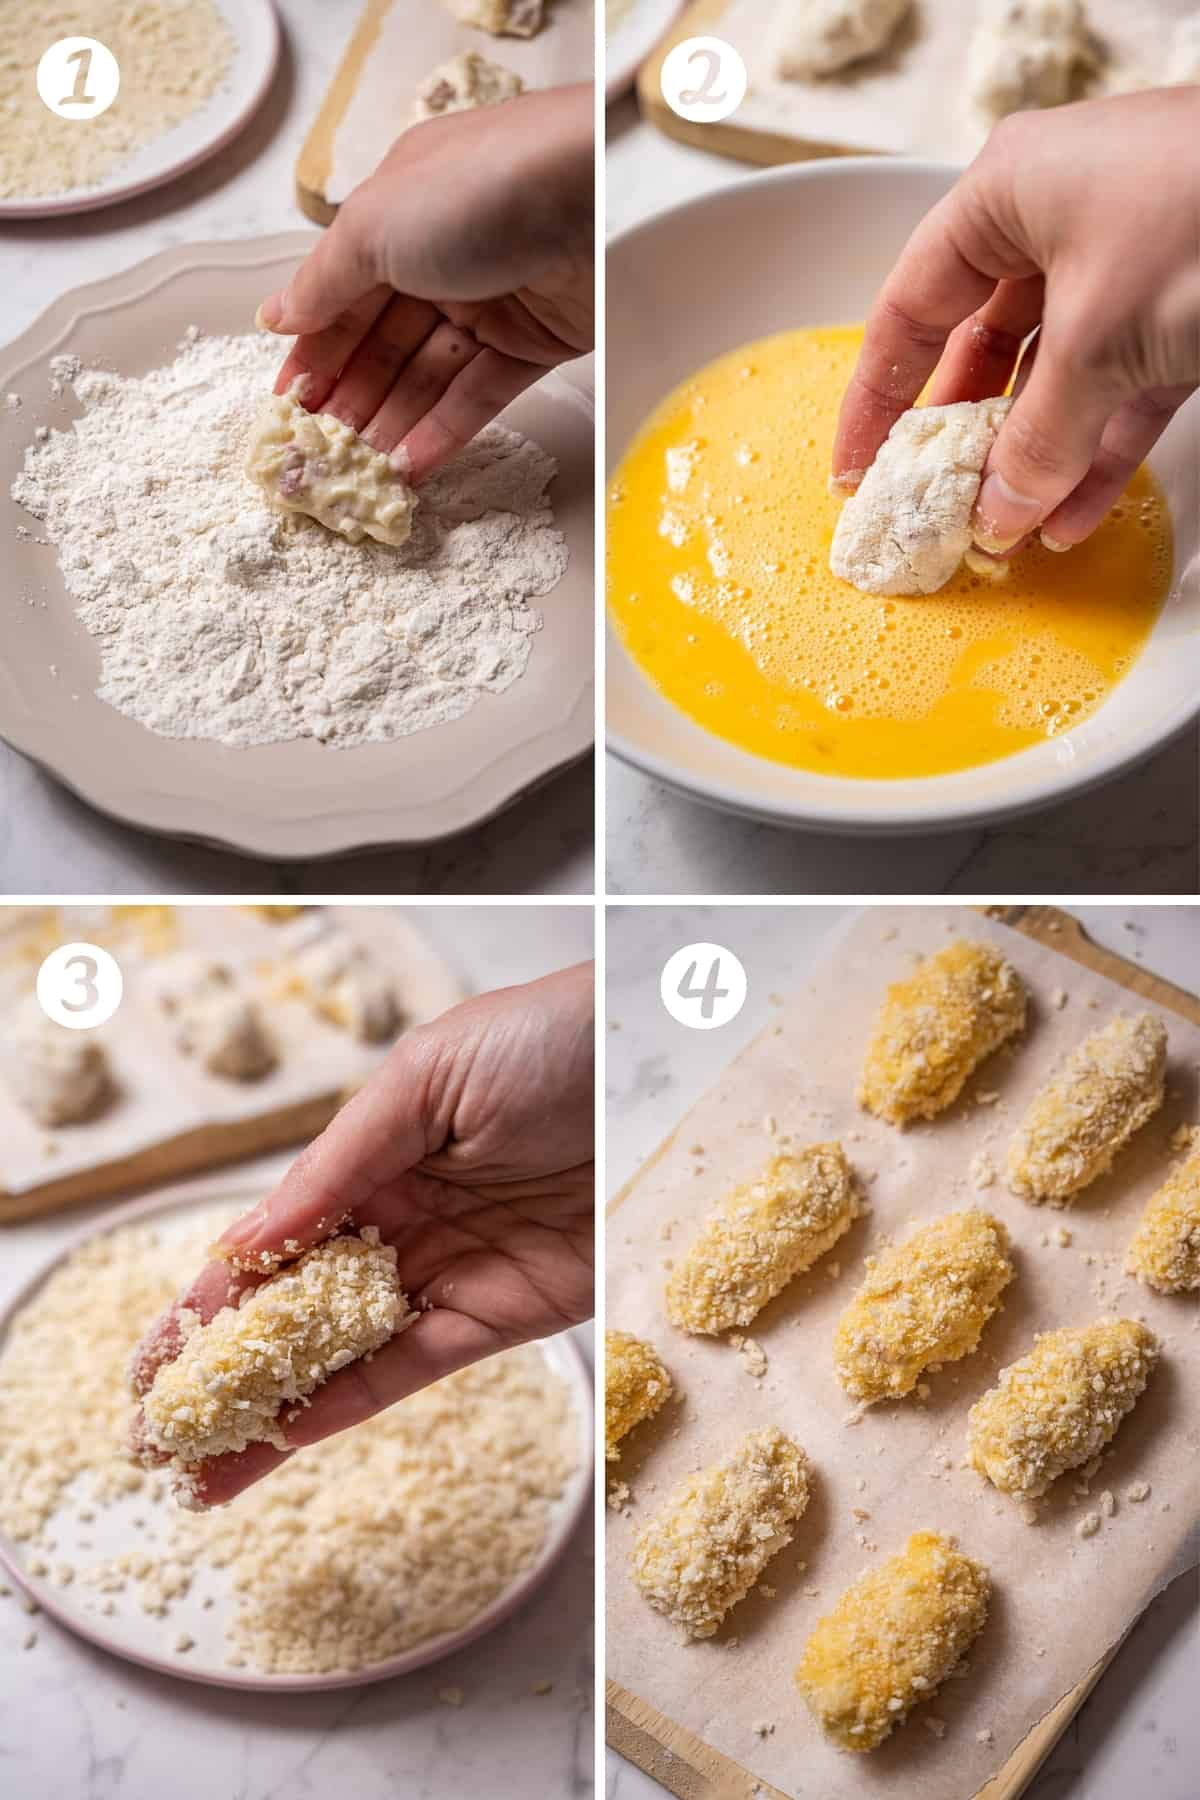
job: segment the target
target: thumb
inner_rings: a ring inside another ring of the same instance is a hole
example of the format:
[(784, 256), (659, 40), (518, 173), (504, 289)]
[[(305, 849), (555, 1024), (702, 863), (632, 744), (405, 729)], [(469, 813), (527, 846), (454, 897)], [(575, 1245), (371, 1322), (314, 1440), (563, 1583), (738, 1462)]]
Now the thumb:
[(256, 316), (257, 325), (282, 335), (297, 336), (317, 332), (331, 325), (374, 288), (391, 289), (377, 265), (373, 234), (365, 228), (362, 208), (351, 200), (344, 203), (336, 218), (283, 290), (263, 301)]
[(1104, 383), (1084, 378), (1046, 342), (1042, 342), (1027, 383), (1018, 393), (988, 457), (975, 509), (973, 534), (976, 545), (992, 554), (1005, 554), (1036, 529), (1078, 487), (1095, 460), (1107, 422), (1119, 400)]

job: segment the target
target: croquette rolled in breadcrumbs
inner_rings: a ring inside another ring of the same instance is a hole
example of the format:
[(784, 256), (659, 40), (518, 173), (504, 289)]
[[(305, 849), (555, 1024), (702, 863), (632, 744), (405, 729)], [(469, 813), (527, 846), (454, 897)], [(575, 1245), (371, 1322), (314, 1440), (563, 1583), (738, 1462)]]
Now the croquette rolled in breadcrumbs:
[(1027, 996), (1021, 979), (1001, 953), (987, 942), (954, 941), (923, 962), (912, 978), (889, 986), (869, 1046), (858, 1094), (859, 1104), (890, 1124), (904, 1126), (918, 1118), (931, 1119), (954, 1103), (969, 1077), (999, 1046), (1025, 1026)]
[(1104, 1320), (1086, 1327), (1058, 1329), (1038, 1336), (1030, 1353), (1003, 1370), (996, 1385), (979, 1399), (968, 1413), (968, 1462), (1000, 1490), (1028, 1501), (1040, 1497), (1061, 1474), (1087, 1463), (1108, 1444), (1146, 1386), (1160, 1350), (1155, 1335), (1137, 1320)]
[(861, 1210), (858, 1185), (839, 1142), (815, 1144), (795, 1154), (773, 1156), (755, 1179), (734, 1189), (721, 1203), (668, 1280), (665, 1306), (671, 1322), (692, 1334), (713, 1334), (750, 1324), (760, 1310), (797, 1275), (810, 1267), (849, 1227)]
[(713, 1636), (727, 1612), (747, 1595), (772, 1557), (788, 1543), (809, 1499), (809, 1465), (803, 1450), (779, 1429), (768, 1427), (747, 1434), (723, 1461), (685, 1479), (636, 1539), (632, 1555), (633, 1580), (651, 1605), (678, 1625), (689, 1639)]
[(903, 1551), (856, 1581), (812, 1631), (795, 1675), (800, 1692), (825, 1734), (841, 1748), (866, 1752), (878, 1746), (914, 1706), (931, 1695), (958, 1663), (986, 1621), (991, 1583), (985, 1567), (957, 1550), (951, 1538), (923, 1530), (912, 1535)]
[(262, 1440), (286, 1449), (278, 1414), (285, 1403), (304, 1401), (335, 1372), (381, 1346), (414, 1317), (397, 1277), (395, 1247), (380, 1242), (378, 1231), (367, 1227), (361, 1237), (339, 1236), (317, 1246), (259, 1286), (246, 1290), (240, 1305), (223, 1307), (206, 1326), (193, 1315), (180, 1314), (186, 1337), (177, 1358), (162, 1365), (142, 1401), (144, 1441), (184, 1464), (193, 1464)]
[(620, 1457), (619, 1442), (638, 1424), (654, 1416), (670, 1396), (674, 1384), (654, 1346), (629, 1333), (607, 1329), (605, 1336), (605, 1414), (606, 1460), (615, 1461)]
[(1131, 1017), (1120, 1013), (1078, 1045), (1032, 1102), (1006, 1156), (1009, 1189), (1033, 1203), (1063, 1205), (1110, 1168), (1118, 1152), (1163, 1104), (1168, 1031), (1159, 1017), (1146, 1013)]
[(1192, 1152), (1171, 1170), (1164, 1184), (1149, 1201), (1129, 1249), (1127, 1269), (1162, 1294), (1200, 1289), (1200, 1138)]
[(834, 1340), (834, 1366), (841, 1385), (852, 1398), (869, 1403), (909, 1394), (928, 1365), (957, 1360), (975, 1350), (985, 1324), (998, 1308), (1000, 1294), (1013, 1277), (1008, 1233), (1002, 1222), (981, 1210), (942, 1215), (916, 1231), (908, 1240), (868, 1260), (866, 1280), (838, 1323)]

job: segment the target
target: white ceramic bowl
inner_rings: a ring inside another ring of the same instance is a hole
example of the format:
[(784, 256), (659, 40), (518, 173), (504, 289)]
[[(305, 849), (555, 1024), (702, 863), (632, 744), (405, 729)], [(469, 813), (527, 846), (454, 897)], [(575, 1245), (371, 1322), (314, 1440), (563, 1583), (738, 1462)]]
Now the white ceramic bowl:
[[(657, 401), (703, 364), (740, 344), (792, 327), (850, 322), (863, 317), (911, 231), (957, 177), (950, 166), (901, 159), (852, 158), (784, 166), (672, 209), (614, 238), (608, 249), (608, 452), (612, 469)], [(893, 781), (824, 776), (754, 757), (704, 730), (663, 698), (632, 662), (610, 624), (607, 657), (608, 747), (643, 771), (710, 804), (751, 817), (836, 833), (895, 834), (957, 829), (1052, 804), (1117, 775), (1164, 745), (1200, 713), (1200, 407), (1198, 395), (1178, 414), (1150, 464), (1166, 488), (1176, 529), (1177, 557), (1171, 592), (1142, 657), (1095, 715), (1070, 731), (995, 763), (952, 774)]]

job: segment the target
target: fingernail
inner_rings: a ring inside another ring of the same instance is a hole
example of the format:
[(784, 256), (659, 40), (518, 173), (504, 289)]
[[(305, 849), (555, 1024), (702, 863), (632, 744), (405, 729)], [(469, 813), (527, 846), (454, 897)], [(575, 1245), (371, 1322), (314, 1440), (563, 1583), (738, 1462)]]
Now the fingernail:
[(277, 294), (269, 297), (260, 304), (255, 315), (255, 324), (259, 329), (276, 330), (283, 315), (283, 295)]
[(1039, 533), (1041, 544), (1049, 551), (1060, 554), (1069, 551), (1073, 546), (1068, 543), (1055, 539), (1044, 531)]
[(999, 472), (993, 471), (987, 475), (980, 489), (976, 504), (973, 533), (974, 540), (979, 547), (993, 554), (1003, 554), (1011, 549), (1037, 525), (1044, 509), (1039, 501), (1018, 493)]
[(852, 496), (861, 482), (862, 472), (850, 472), (839, 474), (832, 474), (828, 477), (827, 484), (829, 493), (835, 498), (846, 499)]

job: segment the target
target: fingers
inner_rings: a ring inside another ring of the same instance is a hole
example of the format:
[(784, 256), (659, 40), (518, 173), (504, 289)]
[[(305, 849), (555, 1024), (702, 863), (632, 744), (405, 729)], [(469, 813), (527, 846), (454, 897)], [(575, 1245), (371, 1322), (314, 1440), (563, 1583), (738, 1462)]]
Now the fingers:
[(440, 399), (465, 367), (482, 354), (482, 347), (474, 335), (444, 318), (406, 365), (377, 412), (364, 427), (362, 435), (379, 453), (390, 454), (412, 428)]
[(845, 490), (856, 487), (898, 418), (913, 405), (940, 358), (953, 329), (988, 301), (997, 279), (975, 267), (957, 247), (952, 217), (957, 206), (957, 189), (926, 216), (909, 241), (870, 313), (858, 363), (843, 401), (833, 451), (833, 480)]
[(323, 410), (333, 414), (360, 433), (382, 407), (391, 388), (402, 375), (410, 360), (436, 331), (441, 315), (434, 305), (408, 296), (395, 295), (356, 347), (324, 403)]
[(324, 1240), (372, 1196), (383, 1183), (414, 1167), (434, 1144), (427, 1136), (427, 1129), (436, 1137), (435, 1110), (427, 1105), (430, 1062), (436, 1060), (429, 1032), (414, 1031), (403, 1037), (363, 1088), (340, 1110), (326, 1130), (303, 1151), (268, 1198), (231, 1225), (219, 1240), (219, 1249), (244, 1267), (263, 1254), (296, 1253)]
[(452, 383), (403, 439), (407, 470), (414, 483), (421, 480), (460, 451), (513, 400), (541, 377), (545, 370), (486, 349), (464, 367)]
[(345, 203), (334, 220), (281, 292), (268, 297), (259, 308), (257, 319), (259, 325), (282, 335), (303, 336), (322, 333), (355, 308), (373, 291), (391, 292), (374, 254), (374, 235), (363, 223), (371, 215), (373, 200), (372, 183), (367, 181), (352, 200)]
[(953, 331), (937, 369), (929, 396), (931, 406), (981, 400), (1007, 391), (1024, 342), (1041, 321), (1044, 299), (1044, 281), (1040, 276), (1019, 281), (1000, 281), (985, 304)]
[(285, 360), (275, 383), (274, 392), (283, 395), (299, 380), (299, 399), (309, 411), (320, 411), (347, 363), (386, 308), (392, 292), (386, 286), (376, 286), (367, 292), (326, 328), (298, 338)]
[[(308, 1406), (285, 1407), (281, 1422), (286, 1440), (293, 1450), (358, 1425), (385, 1408), (477, 1360), (508, 1346), (493, 1329), (466, 1315), (435, 1307), (368, 1359), (359, 1361), (340, 1371), (314, 1393)], [(243, 1452), (213, 1459), (193, 1471), (192, 1487), (202, 1505), (221, 1505), (279, 1466), (289, 1453), (258, 1443)]]
[(1086, 475), (1064, 502), (1048, 515), (1041, 528), (1041, 541), (1050, 550), (1067, 550), (1090, 536), (1123, 493), (1135, 471), (1148, 456), (1179, 407), (1190, 396), (1191, 389), (1172, 389), (1143, 394), (1117, 411), (1107, 423), (1097, 455)]
[(980, 548), (995, 555), (1009, 552), (1029, 533), (1037, 529), (1083, 480), (1096, 457), (1117, 397), (1111, 385), (1093, 373), (1080, 371), (1044, 331), (1028, 380), (1003, 424), (988, 459), (975, 508), (973, 535)]

